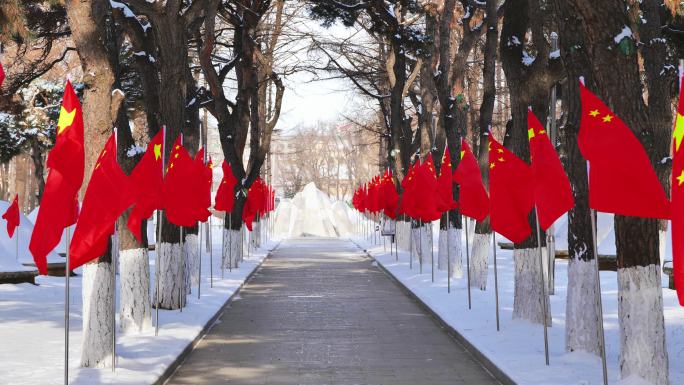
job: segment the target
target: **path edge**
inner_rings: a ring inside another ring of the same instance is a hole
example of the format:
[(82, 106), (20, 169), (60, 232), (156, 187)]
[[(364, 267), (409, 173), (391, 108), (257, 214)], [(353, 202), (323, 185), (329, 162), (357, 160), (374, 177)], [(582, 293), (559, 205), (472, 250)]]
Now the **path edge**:
[(171, 378), (176, 371), (185, 361), (189, 355), (199, 343), (208, 333), (214, 325), (225, 309), (234, 299), (240, 292), (244, 286), (248, 283), (261, 267), (262, 265), (282, 243), (281, 239), (264, 257), (245, 278), (235, 291), (229, 297), (217, 310), (215, 314), (209, 319), (202, 329), (192, 341), (186, 345), (182, 352), (174, 359), (152, 385), (163, 385)]
[(518, 385), (509, 375), (478, 349), (465, 337), (453, 327), (449, 324), (436, 312), (402, 282), (398, 279), (379, 261), (365, 248), (351, 238), (349, 240), (354, 244), (368, 257), (374, 261), (379, 269), (387, 276), (408, 296), (412, 299), (436, 321), (438, 325), (467, 350), (475, 359), (479, 363), (498, 381), (503, 385)]

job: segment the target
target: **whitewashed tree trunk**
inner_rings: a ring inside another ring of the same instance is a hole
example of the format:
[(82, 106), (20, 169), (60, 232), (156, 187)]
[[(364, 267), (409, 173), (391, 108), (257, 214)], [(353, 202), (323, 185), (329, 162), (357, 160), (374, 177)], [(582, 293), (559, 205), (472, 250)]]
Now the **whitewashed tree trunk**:
[(243, 249), (242, 246), (242, 234), (240, 230), (224, 229), (223, 234), (224, 238), (222, 258), (223, 258), (223, 266), (226, 268), (236, 268), (238, 265), (238, 261), (240, 261)]
[(150, 276), (149, 262), (147, 250), (143, 248), (135, 248), (137, 249), (122, 250), (120, 253), (120, 300), (120, 327), (121, 331), (126, 332), (132, 331), (139, 332), (151, 327)]
[(397, 221), (396, 233), (396, 237), (397, 243), (398, 248), (409, 252), (411, 246), (410, 243), (411, 242), (410, 237), (411, 231), (410, 222), (402, 221)]
[(660, 230), (658, 231), (659, 237), (659, 248), (660, 264), (661, 270), (666, 261), (666, 257), (667, 235), (667, 231)]
[(568, 264), (568, 279), (566, 309), (565, 342), (567, 351), (582, 351), (599, 355), (600, 351), (599, 328), (599, 317), (596, 299), (596, 260), (584, 261), (573, 255)]
[(421, 264), (421, 259), (423, 264), (423, 265), (430, 264), (432, 245), (432, 237), (431, 226), (424, 224), (421, 227), (413, 228), (411, 230), (413, 245), (413, 254), (414, 260)]
[(619, 361), (621, 378), (626, 378), (633, 375), (640, 377), (656, 385), (668, 385), (668, 358), (665, 341), (665, 336), (661, 282), (661, 271), (659, 266), (652, 264), (648, 266), (638, 266), (618, 269), (618, 312), (620, 327), (620, 343), (621, 349)]
[(488, 260), (491, 247), (491, 233), (480, 234), (474, 233), (473, 244), (470, 263), (470, 275), (471, 287), (476, 287), (483, 291), (486, 290), (488, 274)]
[(180, 243), (173, 243), (161, 242), (159, 253), (159, 289), (160, 301), (159, 299), (160, 308), (167, 309), (180, 309), (181, 300), (185, 305), (186, 297), (185, 292), (181, 293), (182, 280), (184, 277), (185, 264), (183, 263)]
[(113, 348), (112, 344), (113, 322), (114, 318), (113, 303), (115, 289), (112, 263), (88, 263), (83, 266), (82, 292), (83, 300), (83, 335), (81, 347), (81, 367), (110, 367)]
[[(450, 275), (455, 278), (461, 278), (463, 275), (463, 259), (461, 243), (461, 229), (449, 228), (447, 235), (447, 230), (440, 230), (439, 238), (438, 259), (438, 269), (445, 270), (449, 267), (451, 268)], [(447, 263), (447, 255), (450, 260), (450, 264)]]
[[(546, 284), (546, 278), (540, 283), (540, 270), (539, 256), (537, 248), (530, 248), (526, 249), (514, 249), (514, 256), (515, 271), (514, 284), (514, 296), (513, 319), (524, 319), (536, 323), (542, 324), (544, 320), (541, 298), (541, 285)], [(551, 326), (550, 307), (548, 295), (544, 299), (547, 305), (547, 325)], [(542, 252), (545, 253), (545, 248), (542, 248)]]
[(185, 288), (187, 293), (191, 293), (193, 287), (197, 287), (199, 280), (199, 240), (197, 234), (187, 234), (185, 237), (184, 247), (185, 251), (185, 255), (186, 269), (185, 273), (186, 283)]

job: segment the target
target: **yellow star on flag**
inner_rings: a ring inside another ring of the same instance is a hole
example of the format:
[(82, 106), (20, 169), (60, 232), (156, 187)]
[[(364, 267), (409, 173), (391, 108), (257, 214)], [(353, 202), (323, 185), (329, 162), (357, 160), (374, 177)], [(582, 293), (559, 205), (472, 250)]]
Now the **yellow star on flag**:
[(599, 115), (599, 110), (596, 109), (589, 112), (589, 114), (590, 116), (595, 117)]
[(683, 169), (680, 174), (680, 175), (676, 177), (676, 178), (678, 182), (678, 186), (681, 186), (684, 182), (684, 169)]
[(161, 149), (162, 145), (160, 144), (155, 144), (153, 148), (155, 159), (155, 160), (159, 160), (161, 157)]
[(681, 144), (682, 140), (684, 137), (684, 116), (678, 113), (676, 119), (673, 135), (675, 146), (675, 151), (678, 151)]
[(541, 130), (537, 133), (541, 135), (546, 134), (546, 131), (545, 130)]
[(535, 137), (535, 133), (533, 128), (529, 128), (528, 131), (528, 140), (530, 140)]
[(72, 125), (76, 114), (76, 108), (69, 112), (62, 106), (61, 108), (57, 126), (58, 128), (57, 135), (61, 134), (66, 128)]
[(498, 149), (498, 153), (504, 153), (504, 150), (502, 149)]
[(490, 169), (493, 169), (495, 167), (495, 163), (491, 162), (493, 163), (490, 163)]
[(466, 151), (462, 150), (460, 152), (460, 158), (461, 160), (464, 156), (465, 152)]
[(602, 121), (607, 123), (612, 121), (613, 117), (614, 116), (609, 115), (605, 115), (602, 119)]
[(506, 160), (502, 157), (500, 157), (497, 159), (501, 162), (504, 162)]

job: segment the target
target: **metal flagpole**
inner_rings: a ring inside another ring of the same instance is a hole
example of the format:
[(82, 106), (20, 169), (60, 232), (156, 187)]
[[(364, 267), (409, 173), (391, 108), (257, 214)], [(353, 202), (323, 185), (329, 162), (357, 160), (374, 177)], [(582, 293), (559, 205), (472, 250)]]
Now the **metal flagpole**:
[(412, 269), (413, 253), (413, 239), (412, 235), (413, 229), (412, 224), (413, 226), (413, 219), (410, 219), (409, 224), (409, 230), (410, 252), (410, 256), (409, 263), (410, 269)]
[(160, 297), (160, 278), (159, 280), (160, 265), (161, 237), (163, 216), (161, 211), (157, 209), (157, 236), (155, 248), (155, 252), (156, 256), (155, 261), (155, 277), (156, 285), (155, 296), (156, 300), (155, 319), (155, 336), (158, 336), (159, 326), (159, 319)]
[(471, 295), (470, 277), (469, 258), (469, 238), (468, 223), (468, 219), (469, 218), (465, 217), (465, 226), (466, 248), (466, 257), (467, 267), (466, 265), (467, 271), (467, 278), (468, 306), (470, 310), (472, 308)]
[(541, 234), (537, 210), (535, 209), (536, 226), (537, 234), (537, 246), (539, 258), (539, 264), (541, 295), (541, 299), (543, 315), (544, 337), (545, 356), (545, 360), (547, 367), (549, 364), (548, 330), (547, 320), (548, 318), (548, 311), (546, 297), (546, 283), (544, 280), (544, 270), (543, 261), (544, 257), (542, 252), (541, 241)]
[(185, 278), (184, 255), (184, 245), (183, 228), (181, 225), (179, 228), (180, 242), (179, 275), (181, 281), (178, 288), (179, 296), (179, 309), (182, 314), (183, 311), (183, 305), (182, 298), (183, 290), (185, 290)]
[(597, 249), (596, 230), (596, 211), (592, 209), (591, 212), (592, 237), (595, 262), (596, 267), (595, 271), (596, 277), (596, 304), (598, 312), (599, 330), (599, 338), (601, 353), (603, 377), (604, 385), (608, 385), (608, 378), (606, 357), (605, 338), (603, 320), (603, 315), (601, 291), (601, 287), (599, 267), (599, 258)]
[(199, 241), (199, 256), (198, 277), (198, 295), (197, 297), (199, 301), (201, 294), (201, 286), (202, 258), (202, 224), (201, 221), (198, 225)]
[(210, 227), (209, 236), (209, 244), (208, 242), (209, 247), (210, 267), (210, 288), (213, 288), (213, 244), (211, 235), (212, 233), (212, 219), (213, 213), (209, 218), (209, 229)]
[(66, 248), (65, 271), (65, 311), (64, 315), (65, 327), (65, 339), (64, 384), (68, 385), (69, 353), (69, 316), (70, 294), (70, 255), (69, 249), (70, 243), (70, 227), (66, 227)]
[[(555, 292), (555, 243), (554, 226), (552, 224), (546, 234), (548, 261), (548, 291), (549, 295), (553, 295)], [(551, 89), (551, 100), (549, 108), (548, 129), (551, 141), (555, 148), (557, 135), (556, 116), (557, 92), (555, 84)], [(558, 50), (558, 33), (552, 32), (550, 36), (551, 52)]]
[[(16, 260), (18, 260), (19, 254), (19, 244), (20, 230), (21, 229), (17, 229), (16, 234)], [(20, 217), (20, 225), (21, 223), (21, 215)], [(20, 228), (20, 226), (18, 227)]]
[(449, 294), (450, 292), (451, 270), (450, 251), (449, 231), (450, 227), (449, 214), (449, 210), (446, 213), (446, 217), (447, 227), (446, 231), (447, 253), (447, 290)]
[(430, 223), (430, 236), (429, 243), (431, 254), (431, 273), (432, 277), (431, 277), (433, 284), (434, 282), (434, 248), (432, 244), (432, 235), (433, 225), (431, 221)]
[(422, 236), (423, 224), (421, 219), (419, 222), (419, 250), (418, 254), (419, 260), (419, 273), (422, 274), (423, 272), (423, 259), (422, 240)]
[[(228, 234), (229, 246), (228, 255), (229, 259), (228, 262), (229, 268), (229, 272), (232, 272), (232, 264), (233, 260), (232, 247), (232, 236), (230, 228), (227, 232)], [(229, 219), (228, 221), (230, 227), (232, 224), (232, 211), (229, 215)], [(224, 228), (225, 226), (225, 214), (224, 216)]]
[(499, 305), (498, 286), (498, 271), (497, 267), (496, 244), (496, 233), (492, 230), (493, 252), (494, 272), (495, 294), (496, 318), (496, 323), (497, 333), (500, 329)]
[(115, 226), (115, 232), (112, 238), (111, 256), (111, 260), (113, 279), (113, 288), (112, 292), (113, 294), (112, 309), (113, 313), (112, 318), (112, 372), (115, 372), (116, 368), (116, 264), (117, 262), (115, 257), (118, 253), (113, 252), (116, 246), (118, 250), (118, 244), (114, 244), (114, 240), (118, 238), (117, 234), (116, 225)]

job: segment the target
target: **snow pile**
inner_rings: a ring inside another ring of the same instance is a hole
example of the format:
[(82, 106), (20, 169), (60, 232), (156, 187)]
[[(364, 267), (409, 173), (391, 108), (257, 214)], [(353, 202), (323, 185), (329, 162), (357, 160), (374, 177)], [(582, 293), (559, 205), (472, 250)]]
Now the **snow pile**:
[(312, 181), (307, 185), (289, 201), (280, 202), (275, 213), (275, 232), (276, 236), (288, 237), (307, 236), (332, 237), (349, 236), (354, 230), (354, 212), (343, 202), (333, 202), (330, 197), (318, 189)]
[[(0, 271), (28, 271), (35, 270), (35, 268), (27, 267), (22, 265), (33, 265), (33, 258), (28, 248), (33, 228), (33, 222), (26, 216), (20, 213), (20, 225), (15, 231), (14, 237), (10, 239), (6, 230), (6, 222), (0, 219)], [(64, 259), (60, 257), (57, 253), (53, 251), (47, 255), (48, 263), (64, 262)], [(0, 200), (0, 213), (4, 213), (9, 206), (9, 202)], [(18, 255), (17, 259), (17, 235), (19, 240)], [(37, 214), (37, 209), (33, 211)]]

